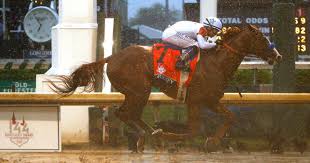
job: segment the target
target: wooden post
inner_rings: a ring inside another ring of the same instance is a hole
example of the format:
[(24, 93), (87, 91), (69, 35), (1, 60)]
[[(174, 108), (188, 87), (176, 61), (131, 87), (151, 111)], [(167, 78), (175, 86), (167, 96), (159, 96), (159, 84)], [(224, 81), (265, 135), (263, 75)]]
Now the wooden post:
[(160, 107), (159, 109), (160, 103), (156, 102), (153, 104), (153, 110), (152, 108), (153, 112), (154, 120), (155, 124), (156, 122), (160, 122)]
[[(273, 67), (273, 92), (284, 92), (286, 93), (295, 91), (295, 63), (296, 51), (295, 53), (296, 38), (294, 33), (295, 21), (294, 23), (295, 11), (295, 7), (294, 3), (290, 0), (274, 0), (272, 12), (272, 18), (273, 30), (274, 32), (272, 37), (275, 42), (277, 48), (279, 52), (283, 57), (282, 61)], [(276, 130), (281, 131), (281, 124), (283, 120), (281, 116), (280, 116), (282, 112), (287, 112), (292, 105), (287, 105), (285, 106), (277, 104), (274, 104), (272, 108), (273, 108), (272, 113), (272, 127), (273, 129), (270, 134), (282, 134), (280, 133), (274, 133)]]
[[(103, 113), (102, 115), (103, 110), (100, 106), (96, 106), (96, 107), (89, 108), (89, 140), (90, 144), (103, 144), (103, 117)], [(97, 24), (98, 22), (97, 38), (96, 61), (102, 60), (104, 56), (103, 51), (102, 43), (104, 39), (104, 11), (103, 4), (104, 4), (103, 0), (97, 0), (97, 5), (100, 6), (100, 10), (97, 14)], [(103, 86), (103, 80), (102, 76), (96, 76), (95, 88), (95, 92), (102, 92)], [(103, 70), (102, 73), (100, 74), (103, 74)]]
[(281, 1), (276, 1), (273, 5), (273, 9), (272, 13), (273, 17), (272, 22), (274, 30), (273, 36), (276, 46), (280, 53), (283, 57), (283, 59), (280, 63), (275, 65), (273, 69), (273, 92), (295, 92), (295, 57), (296, 52), (295, 51), (295, 47), (296, 39), (294, 33), (294, 17), (295, 5), (288, 0), (283, 0)]
[[(114, 18), (113, 35), (113, 40), (112, 55), (116, 53), (120, 50), (121, 44), (120, 45), (121, 29), (121, 18), (119, 12), (119, 11), (114, 8), (111, 7), (115, 6), (119, 6), (117, 7), (118, 9), (120, 5), (120, 1), (118, 0), (113, 0), (115, 1), (109, 0), (105, 0), (105, 6), (108, 7), (104, 9), (108, 10), (105, 12), (105, 16), (107, 17)], [(107, 136), (109, 140), (109, 144), (114, 146), (117, 145), (118, 145), (118, 141), (117, 137), (119, 137), (121, 132), (122, 132), (122, 127), (120, 127), (120, 121), (113, 115), (114, 109), (109, 108), (110, 109), (106, 109), (109, 110), (107, 114), (108, 118), (109, 128), (109, 135)], [(115, 89), (111, 88), (110, 87), (110, 91), (115, 91)], [(111, 54), (105, 54), (104, 56), (106, 57)], [(107, 41), (109, 40), (104, 40)], [(110, 113), (111, 111), (111, 115)]]
[(5, 1), (7, 0), (2, 0), (2, 16), (3, 30), (2, 28), (3, 32), (3, 40), (7, 39), (8, 31), (7, 33), (6, 24), (6, 5)]
[(89, 143), (92, 145), (99, 145), (103, 143), (102, 135), (103, 131), (103, 126), (102, 111), (99, 106), (95, 107), (90, 107), (89, 110)]

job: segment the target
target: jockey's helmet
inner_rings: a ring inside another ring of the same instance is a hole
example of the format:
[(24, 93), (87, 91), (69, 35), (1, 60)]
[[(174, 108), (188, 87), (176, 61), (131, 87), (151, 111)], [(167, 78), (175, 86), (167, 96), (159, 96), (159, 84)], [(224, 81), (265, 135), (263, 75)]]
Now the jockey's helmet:
[(220, 21), (221, 20), (215, 17), (209, 17), (207, 18), (203, 21), (203, 25), (206, 27), (210, 27), (216, 29), (218, 31), (220, 31), (222, 28), (222, 22)]

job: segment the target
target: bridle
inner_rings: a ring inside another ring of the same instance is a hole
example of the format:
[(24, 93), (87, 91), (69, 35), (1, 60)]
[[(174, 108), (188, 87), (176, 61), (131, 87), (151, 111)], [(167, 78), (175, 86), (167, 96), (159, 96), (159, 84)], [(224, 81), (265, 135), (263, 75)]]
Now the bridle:
[[(225, 48), (232, 53), (229, 54), (238, 55), (236, 56), (240, 55), (245, 56), (248, 54), (249, 54), (249, 52), (237, 50), (238, 49), (234, 48), (227, 43), (223, 42), (223, 44), (222, 44), (224, 48)], [(238, 87), (235, 83), (234, 85), (238, 93), (241, 98), (243, 97), (241, 92), (239, 88), (239, 85)], [(270, 49), (274, 49), (275, 48), (274, 44), (269, 41), (269, 39), (265, 38), (267, 39), (269, 43), (269, 47)], [(251, 43), (252, 46), (255, 45), (258, 39), (256, 39), (253, 43), (252, 45)], [(232, 37), (231, 42), (235, 39), (233, 38)], [(252, 47), (249, 48), (252, 49)]]
[[(242, 54), (240, 55), (245, 56), (251, 52), (242, 51), (238, 50), (235, 48), (234, 48), (227, 43), (223, 42), (223, 47), (227, 49), (227, 50), (231, 52), (231, 54), (236, 54), (234, 55)], [(275, 44), (269, 41), (269, 39), (265, 37), (269, 43), (269, 49), (272, 50), (275, 48)], [(259, 40), (257, 39), (251, 44), (252, 46), (257, 44), (255, 43)], [(251, 46), (250, 50), (252, 48)], [(231, 42), (233, 41), (232, 39)]]

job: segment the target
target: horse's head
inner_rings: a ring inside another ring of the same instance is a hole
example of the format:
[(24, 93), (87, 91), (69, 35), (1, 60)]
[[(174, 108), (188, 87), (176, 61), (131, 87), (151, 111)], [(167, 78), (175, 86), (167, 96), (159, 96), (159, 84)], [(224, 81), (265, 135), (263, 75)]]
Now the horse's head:
[(264, 36), (262, 32), (257, 28), (254, 26), (248, 24), (243, 31), (247, 33), (248, 37), (251, 41), (249, 41), (249, 44), (247, 48), (248, 53), (253, 54), (257, 55), (256, 56), (261, 58), (266, 61), (270, 64), (273, 64), (274, 62), (278, 62), (282, 59), (282, 55), (280, 55), (276, 48), (274, 44), (270, 42), (268, 38)]

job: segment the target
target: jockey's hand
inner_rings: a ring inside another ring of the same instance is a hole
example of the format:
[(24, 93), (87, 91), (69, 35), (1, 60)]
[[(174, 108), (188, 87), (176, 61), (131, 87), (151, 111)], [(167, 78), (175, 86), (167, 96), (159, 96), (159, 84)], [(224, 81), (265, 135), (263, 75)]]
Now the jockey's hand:
[(219, 39), (218, 39), (214, 42), (218, 45), (223, 45), (223, 41)]

